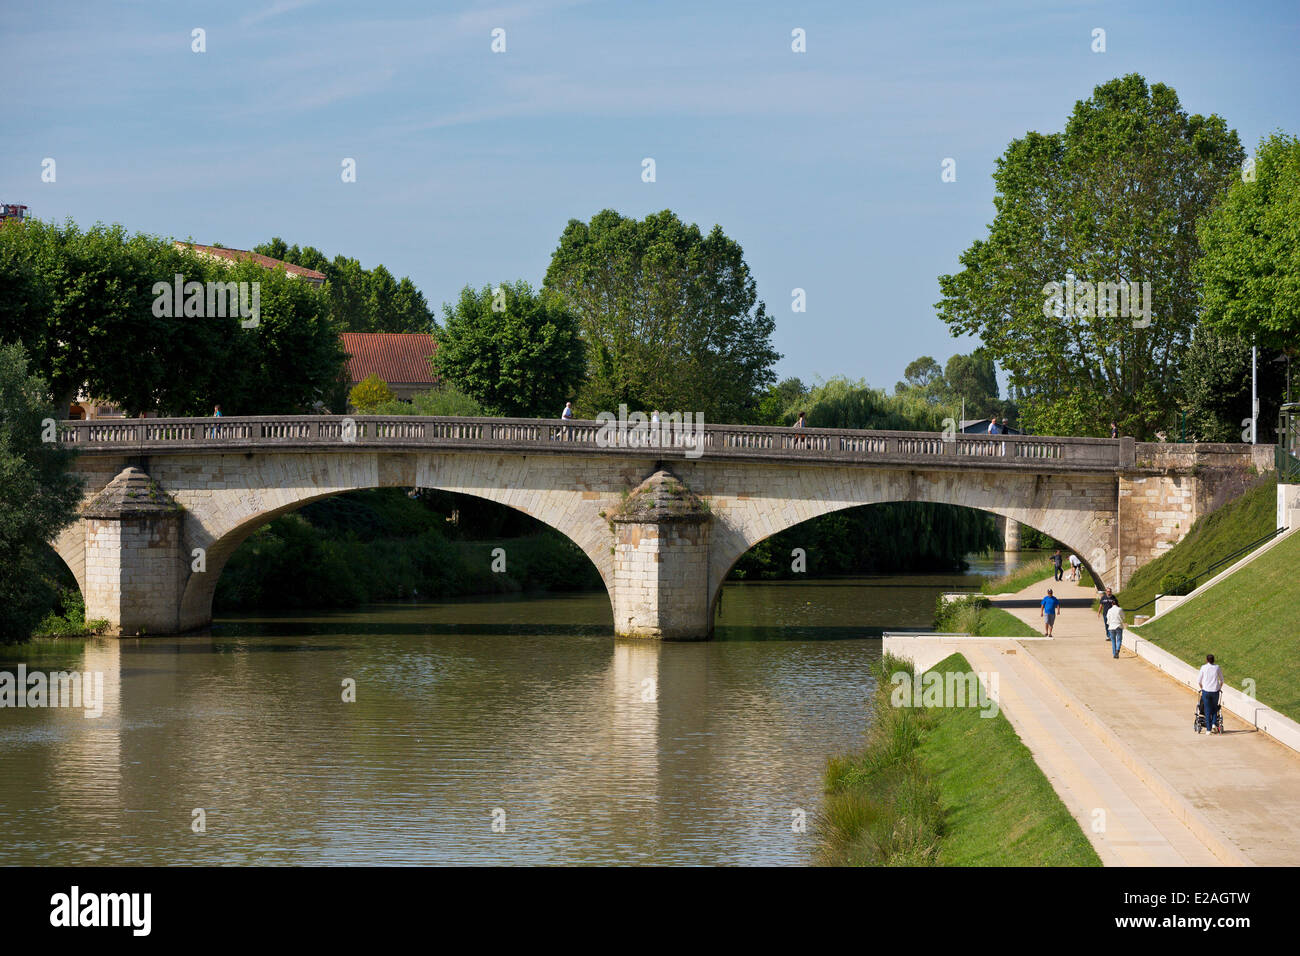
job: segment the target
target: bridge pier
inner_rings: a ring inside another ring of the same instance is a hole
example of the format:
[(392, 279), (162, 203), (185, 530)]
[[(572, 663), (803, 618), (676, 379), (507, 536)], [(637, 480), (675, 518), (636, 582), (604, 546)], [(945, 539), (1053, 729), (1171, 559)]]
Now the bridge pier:
[(713, 634), (708, 584), (710, 514), (702, 502), (668, 471), (661, 468), (640, 484), (611, 518), (615, 536), (611, 599), (617, 636), (666, 640), (706, 640)]
[(176, 502), (139, 468), (127, 467), (81, 509), (84, 538), (84, 596), (86, 620), (106, 619), (110, 634), (169, 634), (181, 631), (179, 613), (184, 576), (189, 564), (182, 549), (181, 512)]
[(1019, 522), (1010, 517), (998, 516), (999, 530), (1003, 537), (1003, 552), (1020, 552), (1021, 531)]

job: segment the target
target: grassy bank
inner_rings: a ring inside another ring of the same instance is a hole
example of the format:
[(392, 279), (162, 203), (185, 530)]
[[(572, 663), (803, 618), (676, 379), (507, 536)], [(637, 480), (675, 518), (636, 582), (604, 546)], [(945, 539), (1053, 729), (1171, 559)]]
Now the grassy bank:
[(1243, 678), (1255, 680), (1254, 694), (1261, 702), (1292, 718), (1300, 721), (1300, 600), (1297, 596), (1300, 561), (1300, 536), (1292, 536), (1208, 591), (1133, 632), (1152, 641), (1191, 665), (1200, 666), (1206, 653), (1214, 653), (1230, 686), (1242, 689)]
[[(1159, 593), (1177, 594), (1190, 592), (1192, 585), (1205, 583), (1209, 575), (1194, 579), (1216, 562), (1274, 530), (1276, 526), (1276, 479), (1270, 478), (1217, 510), (1197, 520), (1178, 544), (1137, 571), (1119, 597), (1121, 606), (1130, 610), (1147, 604)], [(1143, 613), (1152, 614), (1149, 607)]]
[(981, 583), (981, 593), (991, 595), (1017, 592), (1035, 583), (1052, 577), (1054, 569), (1049, 556), (1043, 556), (1023, 563), (1008, 574), (986, 580)]
[(1028, 637), (1037, 636), (1039, 632), (1005, 610), (992, 606), (987, 598), (980, 595), (970, 595), (959, 600), (945, 601), (942, 596), (938, 599), (933, 627), (935, 631), (947, 633), (963, 633), (984, 637)]
[[(866, 748), (860, 753), (830, 761), (826, 774), (827, 802), (819, 818), (820, 862), (827, 865), (1072, 866), (1101, 865), (1098, 856), (1004, 716), (982, 717), (978, 707), (928, 708), (892, 705), (892, 673), (912, 673), (911, 664), (886, 655), (877, 666), (872, 725)], [(970, 672), (969, 663), (960, 655), (952, 655), (933, 669), (939, 672)]]

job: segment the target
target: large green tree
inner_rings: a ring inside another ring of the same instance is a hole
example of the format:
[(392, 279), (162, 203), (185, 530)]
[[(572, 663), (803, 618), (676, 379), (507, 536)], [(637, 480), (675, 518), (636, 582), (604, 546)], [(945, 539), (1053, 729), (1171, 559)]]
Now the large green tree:
[(1203, 256), (1196, 262), (1195, 273), (1201, 282), (1205, 322), (1219, 330), (1266, 348), (1300, 352), (1300, 139), (1278, 132), (1262, 140), (1253, 161), (1233, 183), (1223, 201), (1200, 222), (1199, 235)]
[[(1244, 155), (1236, 135), (1219, 116), (1188, 115), (1173, 89), (1132, 74), (1098, 86), (1089, 99), (1078, 102), (1062, 133), (1030, 133), (1010, 144), (994, 171), (996, 215), (986, 238), (976, 241), (961, 257), (962, 271), (939, 279), (943, 298), (936, 308), (954, 334), (976, 334), (1008, 374), (1026, 425), (1041, 433), (1102, 435), (1113, 418), (1125, 433), (1143, 438), (1168, 425), (1179, 398), (1179, 363), (1196, 323), (1200, 300), (1192, 265), (1199, 253), (1195, 232), (1196, 219), (1210, 210), (1237, 174)], [(1130, 283), (1150, 285), (1150, 316), (1144, 304), (1119, 298)], [(1102, 309), (1090, 300), (1104, 288)]]
[(760, 397), (775, 380), (773, 366), (780, 357), (770, 343), (774, 322), (759, 299), (741, 247), (716, 225), (707, 235), (667, 210), (636, 220), (606, 209), (587, 222), (571, 220), (562, 235), (547, 272), (544, 287), (561, 295), (578, 316), (587, 350), (587, 381), (578, 407), (585, 414), (615, 409), (622, 402), (635, 409), (701, 412), (712, 421), (742, 421), (756, 409)]
[(535, 293), (526, 282), (518, 281), (474, 290), (466, 286), (455, 305), (445, 304), (443, 326), (434, 332), (438, 346), (431, 361), (434, 373), (477, 401), (491, 414), (512, 417), (558, 417), (566, 401), (570, 400), (582, 379), (584, 364), (577, 317), (554, 292)]
[[(178, 415), (205, 414), (218, 402), (230, 413), (286, 413), (305, 410), (332, 386), (344, 357), (321, 294), (308, 284), (248, 261), (231, 266), (177, 247), (169, 240), (128, 232), (119, 225), (82, 230), (70, 221), (62, 226), (31, 220), (0, 228), (0, 337), (22, 343), (61, 406), (83, 388), (93, 397), (119, 404), (130, 414), (154, 410)], [(226, 315), (209, 314), (206, 294), (198, 314), (177, 311), (170, 291), (178, 274), (186, 282), (257, 283), (260, 305), (257, 325), (246, 327), (233, 299)]]
[(365, 270), (357, 260), (339, 254), (332, 261), (313, 246), (290, 246), (278, 236), (269, 242), (256, 246), (254, 252), (320, 272), (326, 276), (325, 290), (330, 304), (330, 317), (340, 332), (431, 332), (436, 323), (425, 298), (408, 276), (398, 280), (381, 264), (370, 270)]
[(24, 641), (49, 609), (55, 593), (42, 574), (47, 544), (73, 519), (81, 493), (81, 482), (69, 469), (73, 455), (54, 441), (53, 421), (60, 417), (50, 397), (47, 382), (30, 373), (26, 352), (20, 345), (0, 343), (0, 642)]

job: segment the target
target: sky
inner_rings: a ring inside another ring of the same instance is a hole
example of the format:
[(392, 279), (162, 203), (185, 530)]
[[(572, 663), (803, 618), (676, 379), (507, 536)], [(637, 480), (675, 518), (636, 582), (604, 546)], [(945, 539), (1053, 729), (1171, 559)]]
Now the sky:
[[(41, 220), (122, 223), (129, 230), (248, 249), (275, 236), (412, 277), (436, 313), (463, 288), (522, 278), (539, 287), (565, 224), (609, 208), (637, 218), (667, 208), (706, 231), (716, 224), (742, 246), (762, 299), (776, 319), (777, 373), (810, 382), (840, 374), (890, 389), (913, 358), (968, 352), (979, 342), (951, 336), (935, 311), (939, 275), (959, 270), (958, 258), (993, 219), (991, 173), (1008, 144), (1031, 130), (1054, 133), (1097, 84), (1133, 72), (1174, 87), (1188, 113), (1220, 114), (1249, 150), (1274, 129), (1300, 134), (1300, 2), (923, 2), (883, 3), (536, 0), (477, 2), (99, 0), (86, 2), (0, 0), (1, 201), (24, 203)], [(942, 181), (946, 159), (954, 160), (955, 182)], [(355, 162), (355, 181), (344, 182), (344, 160)], [(806, 311), (794, 312), (795, 289), (803, 289)], [(645, 159), (654, 159), (654, 182), (642, 178)], [(795, 52), (794, 30), (803, 30), (805, 51)]]

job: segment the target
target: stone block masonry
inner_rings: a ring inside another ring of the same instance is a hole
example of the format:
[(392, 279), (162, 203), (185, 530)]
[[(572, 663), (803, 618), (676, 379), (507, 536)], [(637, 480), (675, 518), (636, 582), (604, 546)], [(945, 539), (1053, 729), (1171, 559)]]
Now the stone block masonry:
[[(261, 525), (309, 502), (350, 491), (378, 487), (434, 488), (482, 497), (527, 513), (569, 537), (587, 554), (607, 586), (618, 634), (663, 639), (703, 639), (711, 635), (713, 610), (728, 572), (743, 554), (766, 537), (821, 515), (860, 505), (899, 501), (929, 501), (981, 509), (1044, 532), (1078, 553), (1096, 580), (1122, 587), (1135, 570), (1182, 538), (1195, 519), (1257, 480), (1269, 460), (1249, 446), (1174, 446), (1125, 443), (1115, 465), (1055, 467), (1053, 458), (938, 456), (931, 462), (853, 452), (863, 460), (819, 459), (802, 445), (783, 447), (775, 457), (743, 457), (739, 452), (668, 461), (631, 453), (504, 443), (498, 448), (438, 448), (413, 444), (316, 446), (272, 444), (238, 450), (205, 447), (198, 439), (171, 448), (149, 447), (133, 457), (124, 449), (84, 449), (76, 466), (87, 481), (83, 518), (52, 543), (74, 573), (86, 598), (87, 616), (107, 618), (117, 633), (171, 633), (209, 625), (216, 582), (230, 555)], [(192, 570), (192, 552), (202, 548), (206, 569)], [(1095, 442), (1081, 446), (1090, 456), (1110, 446)], [(777, 429), (749, 430), (765, 441)], [(825, 438), (812, 428), (808, 440)]]

